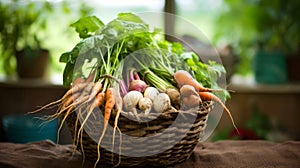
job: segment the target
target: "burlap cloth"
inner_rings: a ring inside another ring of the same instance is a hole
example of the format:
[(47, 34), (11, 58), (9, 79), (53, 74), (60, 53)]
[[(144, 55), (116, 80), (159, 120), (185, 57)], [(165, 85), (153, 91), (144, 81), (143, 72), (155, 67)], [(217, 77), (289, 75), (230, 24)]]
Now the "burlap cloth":
[[(189, 160), (181, 164), (176, 166), (176, 168), (191, 168), (195, 167), (208, 168), (259, 168), (300, 168), (300, 141), (289, 141), (278, 143), (258, 140), (244, 141), (238, 141), (224, 140), (226, 141), (210, 142), (202, 142), (198, 144)], [(72, 155), (72, 149), (71, 145), (59, 145), (49, 141), (43, 141), (32, 143), (24, 144), (4, 143), (0, 143), (0, 167), (7, 168), (13, 167), (14, 168), (42, 168), (46, 167), (63, 168), (89, 167), (93, 167), (93, 163), (86, 161), (82, 166), (82, 156), (78, 151)]]

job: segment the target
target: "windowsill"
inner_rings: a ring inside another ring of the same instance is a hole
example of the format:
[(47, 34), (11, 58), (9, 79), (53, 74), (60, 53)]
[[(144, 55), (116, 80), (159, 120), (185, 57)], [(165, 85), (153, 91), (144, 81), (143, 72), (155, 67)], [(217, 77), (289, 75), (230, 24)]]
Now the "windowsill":
[(8, 78), (1, 76), (0, 79), (0, 85), (3, 86), (9, 86), (20, 87), (31, 88), (48, 87), (63, 87), (62, 84), (61, 77), (55, 76), (54, 76), (49, 79), (45, 78), (37, 79), (29, 79), (31, 78), (25, 79), (26, 78), (21, 79), (16, 77), (12, 77)]
[(231, 79), (231, 81), (227, 89), (234, 91), (232, 92), (241, 93), (248, 93), (273, 94), (299, 94), (300, 92), (300, 83), (292, 83), (272, 84), (257, 84), (254, 79), (253, 76), (249, 76), (243, 77), (238, 75), (234, 75)]
[(300, 84), (292, 84), (289, 83), (285, 84), (244, 84), (230, 84), (228, 88), (228, 89), (238, 93), (254, 93), (273, 94), (299, 94), (300, 92)]

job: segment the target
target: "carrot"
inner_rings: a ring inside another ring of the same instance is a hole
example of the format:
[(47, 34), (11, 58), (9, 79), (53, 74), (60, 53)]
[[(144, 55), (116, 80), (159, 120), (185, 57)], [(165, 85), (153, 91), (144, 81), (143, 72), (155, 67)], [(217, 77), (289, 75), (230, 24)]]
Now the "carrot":
[[(84, 120), (81, 124), (81, 126), (79, 130), (77, 131), (80, 132), (82, 131), (85, 124), (92, 113), (94, 109), (100, 106), (104, 103), (104, 98), (105, 94), (104, 93), (100, 93), (98, 94), (97, 94), (95, 99), (91, 105), (89, 107), (87, 113), (87, 115)], [(79, 133), (77, 137), (79, 138)]]
[(61, 99), (62, 100), (66, 99), (66, 97), (67, 97), (73, 93), (76, 93), (83, 89), (86, 85), (87, 84), (83, 82), (85, 82), (83, 78), (79, 77), (80, 78), (75, 79), (71, 87), (65, 94)]
[[(118, 125), (118, 121), (120, 114), (122, 110), (122, 106), (123, 102), (122, 98), (120, 94), (116, 94), (114, 91), (115, 103), (115, 111), (116, 115), (115, 117), (113, 133), (112, 144), (112, 150), (110, 151), (114, 151), (115, 137), (116, 132), (117, 128), (119, 131)], [(116, 167), (121, 163), (121, 154), (119, 154), (119, 159), (117, 164)], [(114, 155), (112, 155), (112, 162), (114, 159)], [(119, 152), (121, 152), (121, 150), (119, 147)], [(121, 138), (121, 134), (120, 137)], [(121, 143), (121, 139), (120, 140)]]
[(113, 108), (115, 104), (115, 100), (113, 92), (113, 88), (108, 88), (106, 91), (105, 98), (106, 96), (106, 100), (104, 112), (104, 124), (102, 134), (100, 138), (99, 139), (97, 149), (98, 153), (98, 157), (96, 162), (94, 166), (95, 168), (98, 163), (100, 159), (100, 144), (102, 140), (104, 137), (108, 124)]
[(27, 112), (30, 114), (38, 112), (47, 108), (51, 108), (50, 107), (63, 102), (68, 97), (73, 93), (76, 93), (83, 89), (86, 85), (86, 83), (82, 83), (82, 78), (79, 78), (75, 80), (72, 86), (63, 96), (63, 97), (58, 100), (55, 101), (45, 105), (38, 109), (31, 112)]
[(207, 92), (199, 92), (199, 95), (202, 100), (211, 101), (211, 100), (216, 102), (220, 104), (225, 110), (228, 114), (234, 127), (237, 131), (239, 134), (239, 132), (236, 126), (230, 111), (229, 110), (225, 105), (218, 97), (211, 93)]
[(96, 97), (97, 94), (101, 91), (102, 87), (102, 82), (101, 81), (97, 81), (94, 85), (90, 94), (90, 98), (86, 101), (90, 101), (95, 97)]
[(108, 124), (108, 122), (110, 118), (111, 113), (115, 104), (115, 100), (113, 92), (113, 88), (108, 88), (106, 92), (106, 101), (104, 115), (104, 129), (103, 133), (106, 129)]
[(59, 111), (64, 111), (71, 107), (71, 106), (75, 106), (80, 105), (79, 107), (85, 104), (83, 103), (86, 102), (88, 100), (89, 96), (79, 96), (79, 98), (75, 99), (74, 97), (74, 101), (66, 107), (63, 108)]
[[(103, 93), (98, 93), (95, 98), (91, 105), (88, 108), (87, 114), (84, 119), (82, 123), (81, 124), (80, 128), (78, 129), (77, 136), (77, 140), (81, 142), (80, 144), (81, 146), (81, 150), (83, 154), (83, 158), (84, 156), (84, 151), (82, 143), (82, 139), (83, 131), (84, 126), (88, 120), (88, 119), (93, 112), (94, 109), (103, 105), (105, 98), (105, 93), (101, 92)], [(82, 114), (81, 109), (80, 107), (79, 109), (79, 111), (78, 115)], [(79, 117), (80, 116), (76, 117), (79, 118)]]
[(80, 83), (86, 82), (85, 81), (83, 78), (79, 77), (75, 79), (72, 84), (72, 87)]
[(92, 72), (91, 73), (88, 77), (85, 82), (92, 82), (94, 78), (96, 73), (96, 69)]
[(65, 121), (71, 112), (73, 112), (75, 108), (73, 107), (75, 106), (73, 106), (69, 108), (66, 112), (61, 122), (57, 131), (57, 143), (59, 143), (59, 135), (63, 125)]
[(203, 87), (203, 86), (194, 79), (187, 71), (183, 70), (179, 70), (175, 72), (173, 76), (179, 87), (180, 88), (184, 85), (189, 85), (193, 86), (196, 90), (196, 91), (201, 92), (205, 92), (220, 91), (218, 90), (212, 89)]
[[(77, 93), (70, 95), (69, 98), (65, 99), (64, 100), (61, 105), (61, 106), (56, 113), (57, 116), (63, 115), (61, 114), (65, 112), (64, 116), (63, 117), (57, 132), (57, 137), (59, 137), (60, 130), (61, 130), (64, 123), (67, 118), (71, 113), (72, 112), (76, 109), (75, 108), (74, 100), (78, 98), (80, 94), (80, 93), (77, 92)], [(59, 140), (59, 138), (57, 138), (57, 143)]]

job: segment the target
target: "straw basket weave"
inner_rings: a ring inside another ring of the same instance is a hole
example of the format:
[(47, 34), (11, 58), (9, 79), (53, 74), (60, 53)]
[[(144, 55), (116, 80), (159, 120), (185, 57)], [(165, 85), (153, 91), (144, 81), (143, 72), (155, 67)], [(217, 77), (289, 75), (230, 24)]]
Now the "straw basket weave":
[[(159, 114), (151, 113), (147, 115), (139, 114), (140, 121), (133, 120), (134, 116), (133, 113), (122, 112), (118, 121), (118, 129), (113, 134), (113, 128), (106, 131), (105, 136), (101, 142), (100, 155), (100, 160), (98, 165), (112, 166), (137, 167), (145, 166), (152, 167), (160, 166), (161, 167), (173, 166), (188, 159), (199, 140), (203, 135), (203, 131), (206, 125), (208, 114), (214, 103), (210, 101), (204, 101), (199, 107), (187, 110), (180, 110), (172, 109)], [(75, 123), (79, 116), (73, 113), (67, 117), (67, 125), (73, 137), (74, 142), (78, 144), (78, 148), (83, 154), (85, 158), (91, 161), (97, 161), (98, 155), (97, 144), (103, 128), (103, 120), (100, 116), (103, 109), (98, 111), (99, 115), (91, 115), (84, 129), (82, 136), (77, 137), (78, 130), (80, 126), (79, 122)], [(115, 115), (114, 113), (109, 122), (109, 124), (113, 127)], [(127, 138), (129, 137), (132, 137), (136, 139)]]

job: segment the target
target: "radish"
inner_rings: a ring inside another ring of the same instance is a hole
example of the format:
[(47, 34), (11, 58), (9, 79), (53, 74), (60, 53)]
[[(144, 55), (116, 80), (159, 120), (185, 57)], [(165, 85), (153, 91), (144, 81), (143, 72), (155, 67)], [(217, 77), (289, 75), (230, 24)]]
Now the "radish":
[(144, 92), (147, 87), (147, 84), (142, 80), (140, 78), (136, 72), (135, 73), (133, 68), (130, 73), (131, 82), (130, 83), (129, 87), (129, 91), (133, 91), (136, 90), (134, 91)]
[(143, 97), (145, 98), (141, 98), (139, 101), (138, 106), (139, 104), (139, 109), (143, 111), (144, 111), (145, 114), (149, 114), (151, 110), (152, 104), (153, 104), (151, 100), (149, 98)]
[(131, 91), (127, 93), (123, 98), (123, 104), (126, 110), (130, 111), (131, 110), (136, 108), (138, 104), (138, 103), (143, 97), (142, 93), (137, 91)]
[(155, 98), (159, 93), (159, 91), (154, 87), (147, 87), (145, 91), (144, 92), (144, 97), (147, 98), (148, 98), (153, 102)]
[(155, 98), (153, 104), (154, 109), (157, 113), (161, 113), (171, 108), (171, 102), (169, 96), (165, 93), (159, 93)]

